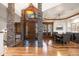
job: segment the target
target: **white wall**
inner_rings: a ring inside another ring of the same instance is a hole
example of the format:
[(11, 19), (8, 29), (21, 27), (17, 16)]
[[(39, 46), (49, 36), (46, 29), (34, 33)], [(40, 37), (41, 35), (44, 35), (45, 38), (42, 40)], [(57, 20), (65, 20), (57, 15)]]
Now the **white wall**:
[[(68, 19), (64, 20), (47, 20), (45, 21), (44, 19), (44, 22), (54, 22), (53, 26), (53, 30), (54, 32), (63, 33), (68, 32), (68, 24), (70, 24), (68, 21)], [(57, 30), (56, 28), (58, 27), (63, 27), (63, 29), (61, 30)], [(52, 32), (50, 24), (49, 27), (48, 31), (51, 32)], [(68, 22), (68, 23), (67, 24), (67, 22)]]
[(4, 33), (0, 33), (0, 55), (3, 55), (4, 53), (4, 48), (3, 37)]
[[(79, 27), (78, 23), (79, 25), (79, 15), (78, 15), (76, 16), (75, 16), (69, 19), (68, 22), (69, 24), (67, 25), (71, 27), (67, 28), (71, 30), (68, 31), (75, 32), (79, 32), (79, 29), (76, 27)], [(72, 27), (75, 29), (76, 30), (72, 30)], [(75, 24), (75, 26), (71, 26), (73, 24)]]
[[(73, 32), (71, 28), (71, 24), (75, 23), (73, 24), (79, 24), (79, 15), (75, 16), (71, 18), (63, 20), (57, 20), (53, 21), (54, 23), (54, 28), (53, 26), (54, 32), (59, 32), (60, 33), (65, 32), (63, 33), (68, 32)], [(63, 27), (63, 30), (56, 30), (56, 27), (58, 27), (61, 26)], [(77, 20), (77, 21), (74, 20), (78, 19)], [(79, 31), (74, 31), (77, 32)]]
[[(54, 23), (54, 29), (53, 27), (54, 32), (63, 33), (65, 33), (67, 30), (67, 21), (65, 20), (55, 20)], [(61, 30), (57, 30), (56, 28), (58, 27), (63, 27), (63, 29)]]

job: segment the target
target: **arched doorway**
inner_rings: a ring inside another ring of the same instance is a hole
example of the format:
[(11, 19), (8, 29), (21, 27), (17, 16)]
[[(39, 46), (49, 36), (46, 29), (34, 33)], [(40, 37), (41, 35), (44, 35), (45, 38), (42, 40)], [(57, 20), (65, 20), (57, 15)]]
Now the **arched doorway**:
[[(23, 41), (24, 39), (24, 43), (26, 41), (30, 42), (28, 43), (31, 44), (33, 47), (33, 45), (36, 46), (34, 45), (36, 40), (38, 40), (38, 34), (39, 34), (37, 29), (39, 25), (37, 25), (38, 23), (38, 18), (39, 20), (38, 15), (38, 13), (41, 12), (42, 14), (42, 12), (31, 4), (30, 3), (29, 7), (26, 8), (22, 10), (22, 15), (21, 13), (22, 17), (21, 22), (21, 29), (22, 27), (21, 31), (22, 29), (21, 33), (22, 31), (21, 35), (23, 37), (21, 37)], [(33, 44), (32, 45), (32, 43), (33, 43)]]

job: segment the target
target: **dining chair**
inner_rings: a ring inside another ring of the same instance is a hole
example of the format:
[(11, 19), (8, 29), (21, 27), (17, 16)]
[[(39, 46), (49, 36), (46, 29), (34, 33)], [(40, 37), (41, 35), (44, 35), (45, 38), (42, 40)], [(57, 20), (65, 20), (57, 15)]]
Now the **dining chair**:
[(55, 42), (57, 38), (57, 36), (55, 36), (59, 33), (57, 32), (52, 32), (52, 41)]
[(61, 39), (60, 40), (61, 43), (64, 44), (68, 44), (70, 41), (70, 34), (66, 34), (68, 33), (64, 34), (63, 33), (63, 38)]
[(70, 35), (70, 39), (72, 42), (73, 38), (73, 33), (69, 32), (66, 32), (66, 34)]
[(79, 33), (75, 33), (75, 42), (78, 43), (79, 43)]

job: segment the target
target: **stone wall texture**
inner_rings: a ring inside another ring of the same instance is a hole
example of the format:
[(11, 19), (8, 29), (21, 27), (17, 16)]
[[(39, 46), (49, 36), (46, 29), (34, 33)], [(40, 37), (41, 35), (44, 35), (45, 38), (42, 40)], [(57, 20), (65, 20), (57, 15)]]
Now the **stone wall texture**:
[(8, 3), (7, 18), (7, 46), (9, 47), (13, 47), (15, 44), (15, 30), (14, 26), (15, 14), (15, 8), (14, 3)]
[[(38, 12), (38, 24), (37, 22), (38, 28), (37, 27), (38, 31), (38, 47), (43, 47), (43, 27), (42, 20), (43, 22), (42, 13), (43, 12)], [(38, 9), (41, 11), (42, 11), (42, 3), (38, 3)]]

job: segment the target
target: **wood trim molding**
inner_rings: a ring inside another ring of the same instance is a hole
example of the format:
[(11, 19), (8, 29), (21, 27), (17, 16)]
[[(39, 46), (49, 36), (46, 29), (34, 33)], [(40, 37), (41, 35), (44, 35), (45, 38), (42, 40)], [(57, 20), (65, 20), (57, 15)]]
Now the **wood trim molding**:
[(77, 14), (74, 14), (70, 16), (64, 18), (58, 19), (51, 19), (43, 18), (46, 20), (61, 20), (68, 19), (75, 16), (79, 15), (79, 13), (75, 13)]

